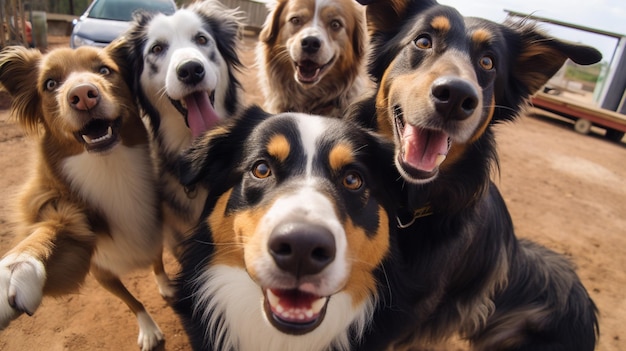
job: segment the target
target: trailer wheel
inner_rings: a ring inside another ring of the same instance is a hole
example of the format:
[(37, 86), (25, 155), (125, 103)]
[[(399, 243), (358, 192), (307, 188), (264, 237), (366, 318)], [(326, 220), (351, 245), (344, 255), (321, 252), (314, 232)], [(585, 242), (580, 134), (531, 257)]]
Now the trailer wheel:
[(625, 133), (611, 128), (607, 128), (606, 131), (605, 137), (609, 140), (615, 142), (620, 142), (624, 136), (626, 134)]
[(591, 129), (592, 124), (591, 121), (581, 118), (575, 121), (574, 127), (575, 131), (582, 134), (588, 134)]

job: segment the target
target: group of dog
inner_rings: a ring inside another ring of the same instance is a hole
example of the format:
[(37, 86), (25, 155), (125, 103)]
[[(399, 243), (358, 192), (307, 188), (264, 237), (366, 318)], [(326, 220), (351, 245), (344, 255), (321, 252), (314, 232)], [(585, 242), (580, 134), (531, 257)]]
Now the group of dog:
[[(142, 305), (122, 284), (119, 277), (132, 269), (152, 265), (161, 294), (172, 301), (195, 350), (422, 350), (454, 336), (467, 340), (474, 350), (594, 350), (599, 333), (597, 309), (566, 258), (530, 241), (517, 239), (504, 201), (490, 178), (498, 164), (493, 125), (515, 119), (532, 95), (569, 59), (580, 64), (593, 64), (602, 59), (597, 49), (552, 38), (528, 21), (498, 23), (463, 16), (454, 9), (429, 0), (275, 0), (259, 36), (257, 55), (259, 82), (266, 105), (246, 107), (237, 74), (243, 67), (237, 54), (243, 15), (212, 0), (205, 0), (183, 7), (171, 15), (138, 12), (129, 31), (105, 48), (56, 49), (45, 54), (33, 49), (9, 47), (0, 52), (0, 83), (12, 97), (11, 114), (39, 140), (33, 174), (17, 201), (16, 246), (0, 260), (0, 329), (23, 313), (33, 314), (44, 297), (76, 292), (88, 273), (127, 304), (139, 320), (139, 348), (150, 351), (159, 345), (164, 335)], [(164, 273), (162, 255), (165, 241), (182, 266), (173, 282)]]

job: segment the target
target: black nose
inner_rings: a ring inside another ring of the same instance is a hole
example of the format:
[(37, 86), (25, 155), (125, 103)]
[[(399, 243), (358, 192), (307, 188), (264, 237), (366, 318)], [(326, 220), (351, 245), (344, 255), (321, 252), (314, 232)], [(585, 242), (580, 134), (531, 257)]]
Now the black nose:
[(301, 42), (301, 47), (303, 51), (307, 53), (312, 54), (316, 53), (320, 49), (321, 45), (321, 42), (318, 37), (310, 36), (309, 37), (305, 37)]
[(320, 272), (334, 260), (336, 252), (335, 240), (333, 234), (326, 228), (321, 226), (304, 223), (285, 223), (275, 228), (271, 234), (268, 244), (268, 249), (276, 264), (279, 268), (292, 274), (296, 277), (315, 274)]
[(473, 113), (478, 105), (479, 97), (476, 88), (466, 80), (457, 77), (447, 76), (436, 78), (431, 87), (431, 93), (435, 108), (444, 118), (454, 120), (463, 120), (469, 118)]
[(183, 83), (192, 85), (200, 82), (204, 78), (205, 74), (204, 66), (199, 61), (193, 60), (189, 60), (183, 62), (178, 65), (176, 71), (178, 79)]

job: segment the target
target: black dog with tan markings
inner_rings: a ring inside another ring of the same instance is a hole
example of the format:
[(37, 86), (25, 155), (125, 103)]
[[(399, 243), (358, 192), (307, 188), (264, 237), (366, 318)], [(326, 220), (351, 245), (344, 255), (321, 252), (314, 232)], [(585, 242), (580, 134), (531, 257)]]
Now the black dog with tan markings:
[(372, 314), (378, 304), (379, 290), (385, 288), (382, 266), (387, 258), (390, 244), (390, 197), (385, 185), (394, 182), (395, 173), (392, 161), (392, 147), (354, 124), (333, 118), (293, 113), (269, 115), (257, 108), (251, 108), (239, 118), (209, 132), (191, 148), (181, 163), (181, 178), (187, 186), (197, 186), (210, 181), (210, 192), (201, 223), (186, 245), (181, 260), (182, 272), (178, 279), (178, 301), (175, 307), (182, 317), (195, 350), (349, 350), (354, 348), (370, 323)]
[(591, 47), (563, 42), (545, 34), (526, 21), (497, 24), (483, 19), (463, 17), (454, 9), (432, 1), (402, 0), (380, 1), (368, 1), (367, 15), (372, 43), (372, 60), (368, 68), (378, 86), (375, 94), (355, 106), (352, 116), (362, 124), (379, 131), (395, 143), (394, 161), (402, 179), (397, 242), (402, 268), (396, 267), (404, 277), (403, 282), (390, 288), (392, 306), (377, 314), (366, 340), (367, 349), (421, 349), (457, 334), (470, 342), (474, 350), (593, 350), (598, 332), (597, 309), (567, 259), (543, 247), (516, 237), (506, 205), (490, 177), (497, 159), (493, 126), (499, 122), (513, 120), (520, 112), (530, 96), (544, 85), (568, 58), (579, 64), (594, 64), (602, 58), (599, 52)]

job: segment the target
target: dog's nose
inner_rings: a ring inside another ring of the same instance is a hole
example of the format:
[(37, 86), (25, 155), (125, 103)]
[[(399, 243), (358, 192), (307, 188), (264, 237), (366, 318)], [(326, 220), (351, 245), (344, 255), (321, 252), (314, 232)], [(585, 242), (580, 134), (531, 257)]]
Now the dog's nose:
[(292, 274), (296, 277), (315, 274), (320, 272), (334, 260), (336, 252), (335, 240), (333, 235), (327, 228), (309, 223), (286, 223), (279, 226), (272, 231), (268, 244), (268, 249), (276, 264), (279, 268)]
[(477, 89), (466, 80), (458, 77), (444, 76), (436, 79), (431, 86), (431, 91), (434, 104), (437, 111), (447, 119), (456, 120), (463, 120), (469, 118), (473, 113), (478, 105), (479, 98)]
[(182, 82), (186, 84), (196, 84), (200, 82), (204, 78), (205, 74), (205, 70), (203, 65), (198, 61), (193, 60), (189, 60), (183, 62), (178, 65), (176, 70), (178, 79)]
[(100, 99), (100, 94), (98, 88), (94, 85), (90, 83), (83, 83), (75, 86), (70, 89), (67, 95), (70, 106), (75, 109), (82, 111), (87, 111), (91, 109), (97, 105)]
[(302, 39), (301, 43), (301, 47), (303, 51), (307, 53), (312, 54), (316, 53), (320, 49), (321, 45), (321, 41), (317, 37), (313, 36), (309, 36)]

